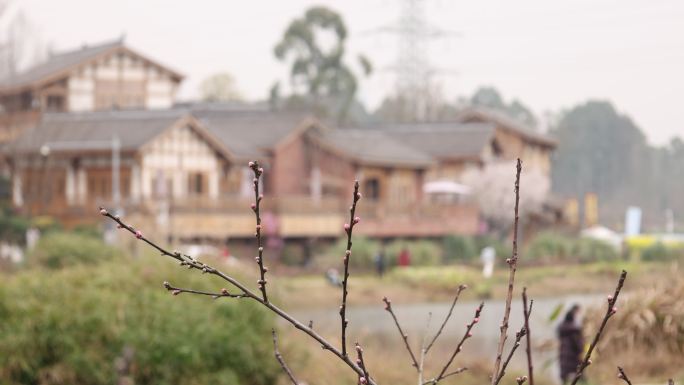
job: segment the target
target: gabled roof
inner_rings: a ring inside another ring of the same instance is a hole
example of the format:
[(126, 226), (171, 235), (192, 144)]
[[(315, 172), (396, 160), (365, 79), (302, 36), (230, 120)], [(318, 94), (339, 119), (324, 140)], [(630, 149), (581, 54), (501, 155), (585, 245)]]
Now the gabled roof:
[(126, 52), (168, 72), (179, 81), (184, 77), (175, 71), (163, 66), (132, 50), (124, 45), (123, 40), (119, 40), (102, 43), (94, 46), (85, 46), (79, 49), (73, 50), (52, 55), (45, 61), (32, 67), (21, 73), (0, 80), (0, 92), (13, 92), (37, 86), (58, 79), (74, 69), (108, 55), (117, 52)]
[(426, 168), (435, 161), (430, 155), (394, 139), (390, 135), (378, 130), (354, 129), (331, 129), (321, 131), (321, 140), (329, 146), (359, 162), (367, 165), (408, 167), (415, 168)]
[(114, 137), (118, 138), (122, 151), (136, 151), (162, 133), (171, 128), (179, 125), (186, 124), (190, 126), (218, 152), (229, 158), (230, 153), (204, 128), (191, 116), (186, 111), (180, 110), (127, 110), (114, 111), (81, 113), (65, 113), (45, 114), (40, 123), (31, 129), (25, 131), (13, 142), (8, 144), (3, 150), (9, 154), (23, 154), (39, 153), (42, 146), (46, 145), (50, 147), (51, 152), (98, 151), (107, 151), (111, 148), (110, 144)]
[(484, 149), (489, 145), (494, 135), (495, 125), (490, 123), (433, 122), (435, 123), (409, 123), (387, 124), (372, 126), (372, 129), (381, 131), (386, 135), (409, 146), (419, 150), (436, 158), (444, 160), (469, 159), (480, 159)]
[(303, 113), (278, 112), (253, 110), (244, 110), (240, 111), (215, 109), (193, 109), (192, 113), (209, 131), (216, 138), (238, 158), (255, 158), (263, 157), (266, 151), (271, 150), (299, 130), (306, 129), (308, 115)]
[(508, 116), (498, 111), (482, 107), (468, 107), (458, 115), (458, 120), (462, 122), (487, 122), (496, 124), (503, 129), (511, 131), (521, 136), (527, 140), (541, 145), (553, 148), (557, 147), (557, 140), (538, 132), (519, 121)]

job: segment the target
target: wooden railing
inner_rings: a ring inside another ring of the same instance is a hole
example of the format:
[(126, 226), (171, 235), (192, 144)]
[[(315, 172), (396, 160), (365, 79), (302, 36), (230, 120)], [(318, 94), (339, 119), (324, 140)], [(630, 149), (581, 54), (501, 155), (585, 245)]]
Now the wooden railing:
[(11, 140), (17, 137), (22, 131), (35, 125), (40, 120), (41, 114), (40, 110), (29, 110), (25, 111), (21, 111), (9, 113), (4, 113), (0, 114), (0, 144)]

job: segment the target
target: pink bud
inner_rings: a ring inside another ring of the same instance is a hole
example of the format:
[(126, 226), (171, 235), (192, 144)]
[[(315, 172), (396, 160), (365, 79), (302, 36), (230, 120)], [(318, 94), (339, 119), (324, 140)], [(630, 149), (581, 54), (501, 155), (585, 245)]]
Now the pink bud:
[(356, 196), (357, 200), (362, 198), (362, 194), (360, 192), (356, 194)]
[(346, 256), (350, 256), (351, 254), (351, 250), (346, 250), (345, 252)]
[(472, 337), (472, 332), (468, 332), (467, 335), (467, 337)]
[(259, 174), (261, 174), (265, 171), (264, 170), (263, 168), (259, 168), (258, 171)]
[(476, 316), (473, 320), (473, 322), (474, 324), (479, 322), (479, 318), (477, 317)]
[(611, 311), (614, 315), (618, 310), (618, 309), (617, 307), (613, 307), (611, 310)]
[(354, 218), (354, 223), (356, 224), (360, 222), (360, 216), (359, 218), (358, 216)]
[(343, 227), (344, 227), (344, 230), (348, 231), (350, 229), (350, 225), (347, 223), (345, 223)]
[(362, 346), (356, 345), (356, 350), (358, 353), (362, 353), (363, 351), (364, 350), (360, 347)]
[(135, 232), (135, 237), (138, 239), (142, 239), (143, 235), (142, 236), (141, 230), (140, 232), (139, 230)]
[(258, 197), (259, 200), (262, 200), (264, 198), (263, 194), (260, 194)]
[(507, 258), (506, 261), (507, 264), (509, 264), (513, 261), (509, 258)]
[(121, 224), (117, 224), (117, 228), (120, 229), (122, 228), (122, 225)]
[(613, 295), (608, 295), (607, 298), (607, 299), (610, 303), (613, 299)]
[(258, 179), (257, 178), (253, 178), (253, 182), (254, 184), (258, 183)]
[(173, 290), (172, 293), (175, 297), (176, 296), (180, 294), (182, 292), (179, 290)]
[(253, 202), (250, 206), (251, 209), (254, 210), (256, 209), (256, 204), (254, 203)]
[(103, 215), (107, 215), (108, 213), (106, 209), (102, 208), (100, 210), (100, 214)]
[(248, 164), (250, 168), (254, 166), (254, 162), (250, 161)]
[(227, 289), (226, 288), (222, 288), (221, 290), (221, 294), (226, 295), (230, 294), (229, 293)]
[(367, 382), (365, 378), (366, 377), (360, 377), (359, 379), (359, 383), (363, 385), (365, 385)]
[(262, 226), (260, 225), (256, 225), (256, 230), (261, 230)]

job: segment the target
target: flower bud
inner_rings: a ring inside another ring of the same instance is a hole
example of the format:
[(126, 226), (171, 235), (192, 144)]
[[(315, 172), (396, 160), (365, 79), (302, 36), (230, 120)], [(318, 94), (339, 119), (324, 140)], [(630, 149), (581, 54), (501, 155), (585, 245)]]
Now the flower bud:
[(222, 288), (221, 290), (221, 294), (226, 295), (230, 294), (229, 293), (227, 289), (226, 288)]
[(359, 378), (359, 382), (361, 385), (365, 385), (367, 382), (365, 378), (366, 377), (361, 377)]
[(121, 229), (122, 227), (122, 225), (121, 224), (117, 224), (117, 229)]
[(608, 295), (607, 298), (608, 302), (612, 302), (613, 298), (613, 295)]
[(349, 231), (350, 227), (351, 226), (347, 223), (345, 223), (344, 226), (343, 225), (345, 231)]
[(363, 350), (360, 345), (357, 344), (356, 346), (356, 350), (358, 353), (362, 353), (363, 351)]
[(250, 161), (248, 164), (248, 166), (251, 168), (255, 166), (253, 165), (255, 165), (253, 161)]
[(264, 170), (263, 168), (259, 168), (258, 171), (259, 174), (261, 174), (265, 171)]
[(358, 200), (362, 198), (362, 194), (360, 192), (356, 194), (356, 199)]
[(360, 217), (356, 216), (358, 217), (355, 217), (353, 221), (355, 225), (356, 224), (360, 222)]
[(175, 296), (179, 295), (181, 292), (181, 290), (174, 290), (173, 289), (172, 294)]
[(170, 287), (170, 285), (168, 281), (164, 281), (163, 284), (163, 286), (167, 289), (171, 288)]
[(256, 204), (254, 203), (253, 202), (250, 206), (251, 209), (254, 210), (256, 209)]
[(142, 239), (143, 235), (142, 236), (141, 230), (140, 232), (139, 230), (135, 232), (135, 237), (138, 239)]
[(476, 316), (473, 320), (474, 325), (475, 324), (479, 322), (479, 318), (477, 317)]
[(102, 208), (100, 208), (100, 214), (104, 216), (105, 216), (109, 213), (108, 212), (106, 209)]

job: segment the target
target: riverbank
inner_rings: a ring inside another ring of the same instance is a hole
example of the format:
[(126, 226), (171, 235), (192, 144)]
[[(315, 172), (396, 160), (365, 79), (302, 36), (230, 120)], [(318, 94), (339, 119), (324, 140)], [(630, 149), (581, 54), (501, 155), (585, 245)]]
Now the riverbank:
[[(368, 274), (357, 274), (351, 271), (349, 303), (357, 305), (381, 305), (381, 299), (385, 296), (406, 304), (430, 302), (442, 302), (451, 300), (459, 284), (467, 284), (469, 289), (462, 293), (462, 300), (499, 299), (504, 298), (507, 288), (508, 270), (504, 268), (497, 269), (491, 278), (484, 279), (479, 270), (468, 266), (450, 265), (452, 266), (396, 268), (381, 278)], [(682, 268), (675, 263), (631, 262), (599, 262), (590, 264), (572, 265), (529, 266), (520, 262), (516, 277), (516, 288), (527, 287), (531, 297), (539, 298), (598, 293), (608, 293), (613, 289), (620, 271), (624, 269), (630, 273), (625, 289), (626, 292), (651, 285), (669, 275), (681, 274)], [(313, 308), (326, 308), (338, 304), (340, 295), (339, 288), (331, 284), (320, 274), (304, 274), (288, 276), (278, 276), (273, 278), (281, 302), (288, 308), (300, 309)]]

